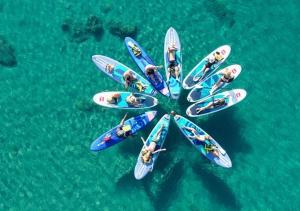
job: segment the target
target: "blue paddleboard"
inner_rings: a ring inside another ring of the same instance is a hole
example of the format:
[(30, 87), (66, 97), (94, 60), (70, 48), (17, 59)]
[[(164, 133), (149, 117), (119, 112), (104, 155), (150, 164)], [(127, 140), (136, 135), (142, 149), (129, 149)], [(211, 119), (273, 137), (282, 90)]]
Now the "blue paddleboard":
[[(127, 138), (117, 136), (117, 130), (119, 126), (119, 125), (104, 133), (99, 137), (91, 144), (90, 149), (92, 151), (98, 151), (103, 150), (112, 146), (126, 139)], [(131, 133), (132, 135), (136, 133), (140, 130), (142, 129), (155, 118), (157, 112), (155, 111), (149, 111), (140, 115), (133, 117), (129, 119), (124, 122), (124, 125), (132, 127), (131, 128)], [(107, 137), (109, 137), (108, 141)]]
[[(146, 71), (145, 73), (145, 68), (148, 64), (155, 65), (151, 58), (148, 55), (145, 51), (136, 41), (129, 37), (126, 37), (124, 41), (125, 41), (125, 44), (131, 57), (138, 66), (142, 71), (148, 80), (156, 90), (160, 92), (162, 94), (169, 97), (170, 95), (167, 85), (159, 71), (156, 72), (155, 80), (151, 80), (151, 78), (147, 76)], [(139, 50), (140, 48), (140, 54), (137, 56), (134, 54), (131, 46), (136, 46)]]

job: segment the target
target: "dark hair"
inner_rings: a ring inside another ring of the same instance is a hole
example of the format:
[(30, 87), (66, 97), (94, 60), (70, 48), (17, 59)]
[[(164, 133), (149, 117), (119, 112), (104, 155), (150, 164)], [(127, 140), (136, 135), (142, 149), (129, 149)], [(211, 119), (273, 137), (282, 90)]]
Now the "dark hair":
[(217, 51), (216, 50), (216, 54), (220, 55), (219, 54), (221, 53)]

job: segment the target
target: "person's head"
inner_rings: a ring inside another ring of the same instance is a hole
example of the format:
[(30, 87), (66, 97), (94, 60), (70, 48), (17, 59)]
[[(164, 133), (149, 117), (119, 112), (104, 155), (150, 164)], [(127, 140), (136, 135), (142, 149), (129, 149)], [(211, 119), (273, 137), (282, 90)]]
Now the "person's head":
[(232, 77), (231, 76), (231, 72), (230, 69), (226, 68), (224, 72), (224, 76), (228, 78)]
[(218, 51), (215, 52), (216, 55), (220, 55), (220, 52)]
[(149, 163), (151, 159), (151, 151), (147, 150), (146, 150), (143, 155), (142, 157), (143, 163)]

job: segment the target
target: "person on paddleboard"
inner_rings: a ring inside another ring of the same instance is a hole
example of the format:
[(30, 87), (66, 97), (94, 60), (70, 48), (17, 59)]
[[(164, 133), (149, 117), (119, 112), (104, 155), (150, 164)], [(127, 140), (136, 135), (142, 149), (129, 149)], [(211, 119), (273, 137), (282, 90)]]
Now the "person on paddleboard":
[(126, 138), (132, 135), (131, 129), (131, 125), (127, 125), (125, 124), (125, 120), (127, 116), (128, 113), (126, 113), (116, 130), (112, 131), (112, 132), (105, 135), (103, 139), (104, 142), (107, 142), (113, 139), (113, 137)]
[(146, 146), (146, 143), (142, 136), (141, 139), (142, 139), (144, 146), (141, 154), (141, 158), (144, 164), (145, 163), (150, 163), (153, 155), (156, 153), (167, 150), (165, 149), (161, 149), (155, 150), (157, 145), (157, 143), (160, 139), (161, 133), (164, 127), (164, 125), (162, 125), (153, 139), (150, 143), (149, 146)]
[[(149, 64), (145, 66), (145, 72), (148, 77), (150, 77), (151, 81), (155, 82), (156, 81), (155, 77), (157, 74), (158, 69), (162, 68), (164, 66), (159, 65), (161, 66), (157, 66), (150, 64)], [(161, 83), (162, 81), (163, 80), (159, 77), (157, 77), (159, 81), (158, 83)]]
[(115, 66), (111, 64), (107, 64), (105, 67), (105, 70), (109, 73), (111, 74), (113, 71)]
[(127, 43), (130, 48), (131, 48), (132, 52), (136, 57), (140, 56), (142, 52), (141, 51), (133, 42), (130, 41)]
[(204, 78), (205, 78), (206, 74), (213, 66), (214, 65), (218, 63), (224, 59), (224, 58), (219, 51), (216, 51), (213, 55), (206, 60), (206, 63), (202, 69), (197, 75), (201, 73), (202, 73), (202, 76), (200, 77), (196, 77), (195, 75), (194, 80), (195, 82), (199, 82), (200, 81)]
[(130, 105), (135, 107), (139, 107), (141, 104), (145, 99), (146, 98), (141, 97), (137, 97), (132, 93), (126, 98), (126, 102)]
[(228, 68), (227, 68), (219, 74), (223, 75), (222, 76), (212, 87), (210, 91), (210, 94), (214, 93), (219, 87), (225, 83), (229, 83), (233, 81), (234, 77), (231, 70)]
[(131, 135), (132, 135), (131, 126), (132, 125), (127, 125), (125, 124), (125, 120), (127, 116), (128, 113), (127, 112), (121, 121), (116, 131), (116, 135), (119, 137), (121, 137), (125, 138)]
[(139, 82), (133, 72), (130, 70), (128, 70), (124, 72), (123, 77), (124, 81), (124, 85), (126, 89), (130, 86), (132, 86), (134, 83), (135, 81), (136, 88), (141, 92), (145, 90), (146, 88), (145, 84), (144, 86), (140, 81)]
[(167, 74), (167, 83), (169, 83), (169, 79), (171, 75), (179, 82), (180, 82), (179, 78), (180, 72), (178, 65), (176, 61), (176, 53), (177, 49), (175, 45), (176, 44), (174, 44), (169, 47), (168, 48), (168, 56), (169, 64)]
[(119, 100), (120, 96), (120, 94), (118, 93), (112, 93), (110, 97), (109, 95), (106, 100), (108, 103), (113, 104), (117, 104)]
[(206, 105), (206, 106), (198, 108), (196, 108), (197, 115), (198, 114), (199, 114), (204, 111), (208, 109), (216, 108), (221, 107), (227, 105), (227, 103), (225, 99), (225, 97), (223, 98), (214, 100)]
[(206, 134), (205, 135), (201, 135), (197, 132), (195, 128), (184, 126), (186, 127), (182, 127), (192, 133), (194, 135), (187, 136), (190, 138), (204, 145), (204, 149), (208, 152), (212, 153), (214, 156), (219, 157), (219, 153), (218, 149), (215, 145), (211, 143), (212, 137)]

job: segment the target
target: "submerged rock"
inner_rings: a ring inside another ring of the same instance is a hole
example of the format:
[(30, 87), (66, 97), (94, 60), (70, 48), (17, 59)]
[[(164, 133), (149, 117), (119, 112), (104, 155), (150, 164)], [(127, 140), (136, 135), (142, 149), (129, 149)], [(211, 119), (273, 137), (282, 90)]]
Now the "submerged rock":
[(95, 105), (93, 101), (89, 99), (83, 99), (79, 100), (76, 102), (75, 103), (76, 110), (77, 109), (81, 111), (86, 111), (88, 112), (93, 111), (94, 107), (95, 109)]
[(109, 25), (109, 29), (110, 33), (121, 38), (125, 38), (126, 36), (135, 37), (137, 33), (137, 27), (135, 25), (122, 23), (119, 21), (111, 21)]
[(102, 38), (100, 37), (102, 36), (104, 31), (103, 26), (103, 24), (99, 17), (95, 16), (96, 15), (92, 15), (88, 17), (86, 24), (86, 28), (87, 32), (91, 33), (96, 39)]
[(93, 36), (98, 40), (100, 39), (103, 33), (103, 26), (102, 22), (99, 17), (93, 15), (89, 17), (88, 18), (86, 22), (87, 23), (83, 23), (72, 21), (74, 20), (68, 19), (64, 20), (64, 21), (61, 26), (62, 31), (68, 34), (70, 41), (80, 43), (85, 41), (91, 37), (92, 36)]
[(16, 56), (15, 55), (15, 51), (11, 44), (7, 42), (7, 41), (4, 37), (0, 35), (0, 64), (4, 66), (11, 67), (16, 66), (17, 64)]
[(219, 19), (222, 23), (226, 23), (227, 24), (231, 27), (234, 25), (235, 21), (233, 17), (234, 17), (234, 12), (228, 8), (227, 3), (226, 1), (218, 0), (212, 0), (206, 2), (206, 8)]
[(101, 9), (102, 12), (106, 14), (107, 13), (113, 9), (111, 8), (113, 8), (111, 4), (107, 3), (105, 4), (103, 4), (100, 9)]

